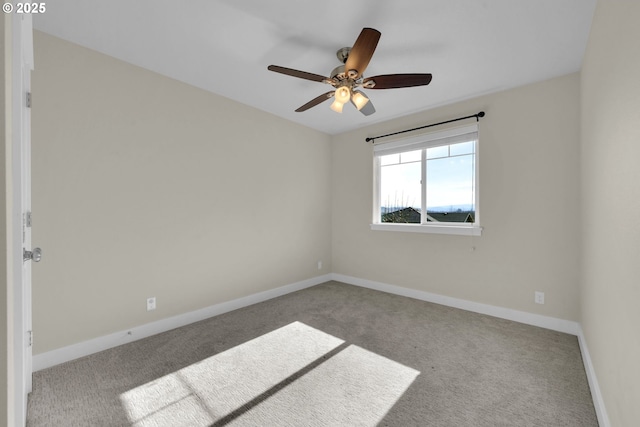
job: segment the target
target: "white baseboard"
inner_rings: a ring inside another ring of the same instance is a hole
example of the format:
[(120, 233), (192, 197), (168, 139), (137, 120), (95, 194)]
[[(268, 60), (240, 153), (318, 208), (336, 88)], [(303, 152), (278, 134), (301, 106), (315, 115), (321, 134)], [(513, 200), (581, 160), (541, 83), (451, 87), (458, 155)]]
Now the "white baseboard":
[(332, 280), (398, 295), (435, 303), (474, 312), (475, 312), (566, 333), (577, 336), (588, 381), (598, 421), (600, 427), (611, 427), (610, 423), (591, 359), (588, 351), (586, 341), (580, 324), (576, 322), (514, 310), (435, 294), (354, 277), (333, 273), (331, 273)]
[(233, 300), (221, 303), (201, 309), (139, 326), (58, 349), (33, 356), (33, 372), (37, 371), (99, 352), (111, 348), (183, 326), (215, 316), (277, 297), (323, 283), (331, 280), (331, 273), (298, 282)]
[(593, 366), (587, 346), (586, 340), (583, 332), (581, 326), (579, 326), (578, 335), (578, 339), (588, 381), (595, 409), (598, 421), (600, 427), (609, 427), (611, 426), (596, 376), (595, 370)]
[(488, 315), (570, 334), (578, 337), (580, 349), (599, 424), (602, 427), (611, 427), (582, 329), (579, 323), (525, 312), (431, 293), (334, 273), (330, 273), (219, 304), (115, 333), (37, 355), (33, 359), (33, 370), (37, 371), (121, 345), (238, 309), (332, 280), (407, 297)]
[(539, 315), (522, 311), (480, 303), (402, 287), (374, 281), (333, 273), (331, 273), (332, 280), (398, 295), (474, 312), (514, 321), (530, 325), (536, 326), (577, 336), (580, 330), (578, 322)]
[(575, 335), (579, 335), (580, 330), (579, 323), (470, 301), (435, 294), (335, 273), (331, 273), (237, 299), (132, 328), (33, 356), (33, 370), (37, 371), (144, 338), (228, 312), (332, 280), (417, 299), (515, 321)]

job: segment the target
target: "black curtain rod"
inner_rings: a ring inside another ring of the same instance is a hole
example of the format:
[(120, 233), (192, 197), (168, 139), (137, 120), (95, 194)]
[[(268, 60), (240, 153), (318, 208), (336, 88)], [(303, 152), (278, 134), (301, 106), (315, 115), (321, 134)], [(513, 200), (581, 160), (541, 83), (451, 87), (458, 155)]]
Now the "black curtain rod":
[(396, 135), (413, 131), (426, 128), (458, 121), (467, 119), (475, 117), (478, 122), (480, 118), (485, 116), (485, 112), (481, 111), (476, 114), (464, 117), (454, 119), (437, 123), (427, 125), (410, 129), (405, 130), (383, 135), (374, 137), (366, 137), (365, 142), (374, 141), (377, 139), (386, 137)]

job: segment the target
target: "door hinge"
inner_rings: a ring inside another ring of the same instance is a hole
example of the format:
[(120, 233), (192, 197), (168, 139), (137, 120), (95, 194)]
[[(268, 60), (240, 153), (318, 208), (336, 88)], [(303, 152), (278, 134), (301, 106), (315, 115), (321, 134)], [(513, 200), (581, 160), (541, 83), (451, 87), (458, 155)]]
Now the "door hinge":
[(26, 106), (27, 108), (31, 108), (32, 102), (32, 97), (31, 92), (27, 92), (26, 95)]
[(33, 332), (31, 331), (27, 331), (28, 337), (28, 347), (32, 347), (33, 343)]
[(31, 227), (32, 225), (32, 213), (31, 211), (27, 211), (25, 215), (25, 226), (27, 227)]

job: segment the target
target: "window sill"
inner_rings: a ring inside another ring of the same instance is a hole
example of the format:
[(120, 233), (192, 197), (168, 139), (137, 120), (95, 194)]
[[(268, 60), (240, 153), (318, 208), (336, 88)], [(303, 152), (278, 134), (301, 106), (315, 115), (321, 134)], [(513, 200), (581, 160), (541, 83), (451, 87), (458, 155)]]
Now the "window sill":
[(380, 231), (389, 231), (408, 232), (423, 233), (444, 234), (459, 235), (480, 236), (482, 232), (482, 227), (474, 225), (439, 225), (407, 224), (385, 223), (375, 223), (370, 225), (371, 230)]

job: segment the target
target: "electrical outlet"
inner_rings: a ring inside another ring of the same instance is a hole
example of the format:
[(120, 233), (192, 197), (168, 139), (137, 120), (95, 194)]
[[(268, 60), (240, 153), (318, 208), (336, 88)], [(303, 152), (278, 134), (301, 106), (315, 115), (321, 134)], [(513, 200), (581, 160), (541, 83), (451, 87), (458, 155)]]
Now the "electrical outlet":
[(155, 310), (156, 308), (156, 298), (154, 297), (149, 297), (151, 298), (147, 298), (147, 311)]
[(536, 291), (535, 290), (535, 295), (534, 299), (535, 303), (540, 304), (544, 304), (544, 292)]
[(317, 267), (319, 271), (320, 270), (322, 269), (322, 262), (320, 259), (317, 263)]

